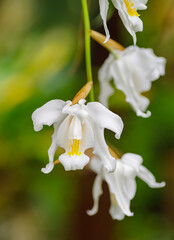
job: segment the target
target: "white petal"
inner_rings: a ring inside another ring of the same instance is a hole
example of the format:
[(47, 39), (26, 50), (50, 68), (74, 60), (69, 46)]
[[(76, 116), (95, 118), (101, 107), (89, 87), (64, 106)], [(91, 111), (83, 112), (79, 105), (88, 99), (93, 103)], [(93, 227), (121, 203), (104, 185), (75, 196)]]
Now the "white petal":
[(62, 164), (64, 167), (66, 171), (75, 170), (81, 170), (87, 165), (89, 161), (89, 157), (87, 155), (83, 154), (82, 154), (79, 156), (73, 155), (75, 156), (70, 156), (66, 153), (63, 154), (59, 156), (59, 160)]
[(133, 2), (135, 7), (137, 8), (135, 9), (142, 10), (143, 10), (147, 8), (146, 4), (148, 0), (132, 0), (132, 2)]
[(78, 117), (74, 116), (73, 115), (69, 128), (68, 135), (69, 139), (78, 139), (78, 140), (82, 139), (82, 129), (81, 122)]
[(121, 9), (118, 12), (119, 15), (124, 25), (128, 32), (132, 35), (133, 39), (134, 45), (136, 45), (136, 41), (137, 41), (135, 32), (138, 31), (142, 31), (143, 29), (142, 21), (137, 17), (129, 17), (127, 13), (128, 12), (126, 12)]
[(109, 152), (108, 147), (105, 141), (104, 134), (104, 129), (103, 129), (95, 124), (94, 122), (92, 126), (93, 126), (94, 138), (94, 149), (93, 153), (97, 156), (98, 156), (100, 160), (101, 160), (103, 165), (107, 170), (109, 172), (110, 172), (114, 171), (116, 166), (116, 162), (115, 158), (112, 157)]
[(102, 177), (99, 175), (97, 175), (94, 182), (92, 191), (94, 204), (92, 208), (92, 209), (87, 211), (87, 214), (91, 216), (92, 215), (96, 214), (98, 211), (99, 199), (103, 192), (102, 189)]
[(111, 203), (111, 205), (109, 211), (109, 212), (112, 217), (112, 219), (123, 220), (125, 216), (121, 209), (118, 205), (115, 205)]
[(149, 111), (148, 111), (145, 113), (141, 112), (143, 111), (137, 110), (136, 112), (137, 116), (139, 116), (145, 118), (149, 118), (151, 116), (151, 112)]
[[(123, 23), (127, 30), (132, 36), (134, 41), (134, 45), (136, 45), (136, 34), (134, 34), (138, 31), (142, 31), (143, 29), (143, 24), (139, 16), (130, 16), (128, 12), (124, 1), (122, 0), (112, 0), (113, 4), (118, 10), (119, 15)], [(147, 0), (131, 0), (130, 3), (131, 4), (135, 4), (131, 7), (134, 8), (137, 10), (143, 10), (147, 8), (145, 4), (146, 4)]]
[(128, 165), (129, 166), (131, 166), (134, 171), (139, 172), (139, 169), (143, 161), (142, 157), (139, 155), (131, 153), (127, 153), (123, 155), (120, 161)]
[(40, 131), (43, 127), (43, 125), (47, 125), (50, 126), (54, 123), (58, 121), (59, 117), (61, 117), (62, 113), (62, 109), (65, 105), (66, 104), (64, 101), (60, 100), (52, 100), (48, 102), (41, 107), (35, 110), (32, 115), (32, 119), (34, 124), (34, 130), (36, 131)]
[(42, 172), (46, 174), (47, 174), (52, 171), (54, 167), (54, 162), (53, 164), (54, 158), (54, 156), (56, 151), (59, 144), (58, 141), (58, 130), (61, 123), (63, 121), (64, 115), (60, 117), (58, 122), (54, 123), (54, 132), (52, 136), (52, 142), (50, 147), (48, 151), (49, 162), (46, 166), (46, 167), (41, 169)]
[(69, 145), (70, 139), (68, 138), (69, 134), (69, 129), (73, 116), (69, 115), (68, 115), (61, 124), (59, 128), (58, 128), (56, 132), (56, 137), (55, 135), (57, 144), (58, 145), (63, 148), (66, 149), (68, 148), (70, 144)]
[(41, 169), (42, 172), (46, 174), (50, 173), (53, 169), (54, 167), (54, 163), (51, 162), (47, 164), (46, 167)]
[(72, 105), (72, 103), (73, 102), (69, 101), (68, 102), (64, 108), (62, 109), (62, 113), (68, 114), (76, 116), (81, 120), (79, 121), (82, 121), (87, 118), (88, 115), (87, 108), (84, 104), (86, 101), (83, 99), (82, 98), (79, 102), (79, 103)]
[(155, 178), (151, 172), (146, 168), (143, 165), (142, 167), (141, 165), (140, 170), (138, 174), (138, 177), (142, 179), (143, 181), (147, 183), (149, 187), (154, 188), (160, 188), (165, 186), (165, 182), (157, 183)]
[(117, 167), (114, 173), (111, 173), (105, 174), (105, 179), (108, 184), (110, 191), (110, 192), (114, 194), (119, 207), (120, 207), (124, 214), (128, 216), (132, 216), (133, 214), (130, 210), (130, 200), (129, 195), (126, 190), (125, 183), (124, 168), (123, 164), (118, 159), (117, 163)]
[(127, 178), (125, 180), (125, 187), (127, 194), (129, 198), (129, 199), (133, 199), (135, 195), (136, 191), (137, 188), (135, 179)]
[(142, 112), (145, 111), (149, 103), (149, 100), (145, 97), (139, 94), (139, 92), (137, 91), (133, 81), (132, 71), (131, 73), (128, 68), (124, 61), (120, 60), (118, 60), (114, 62), (111, 67), (112, 75), (117, 88), (122, 91), (123, 91), (126, 96), (126, 101), (130, 103), (136, 112), (138, 116), (147, 117), (149, 117), (150, 113), (149, 112), (145, 113)]
[(98, 73), (98, 77), (100, 84), (100, 91), (99, 100), (103, 105), (107, 107), (108, 105), (108, 100), (109, 96), (113, 94), (114, 90), (111, 86), (109, 82), (112, 80), (112, 77), (110, 73), (110, 66), (114, 60), (113, 56), (110, 54), (108, 58), (105, 61), (100, 69)]
[(133, 73), (133, 80), (135, 84), (135, 86), (138, 92), (143, 92), (149, 90), (151, 87), (151, 81), (157, 80), (160, 76), (165, 74), (165, 67), (166, 61), (165, 59), (161, 57), (157, 57), (154, 53), (152, 49), (148, 49), (140, 48), (136, 46), (129, 46), (124, 52), (124, 61), (126, 62), (127, 66), (129, 69), (129, 71)]
[(123, 123), (121, 118), (116, 114), (112, 112), (102, 105), (101, 103), (97, 102), (91, 102), (87, 104), (88, 112), (90, 116), (96, 124), (102, 128), (106, 128), (114, 132), (115, 132), (115, 137), (119, 139), (123, 129)]
[(107, 0), (99, 0), (100, 14), (103, 21), (103, 23), (106, 35), (106, 39), (105, 39), (104, 43), (108, 41), (110, 37), (109, 31), (107, 25), (107, 16), (109, 5), (109, 1)]
[[(118, 10), (118, 13), (124, 25), (127, 30), (132, 36), (134, 41), (134, 45), (136, 45), (136, 36), (135, 32), (144, 30), (143, 29), (143, 25), (141, 19), (138, 18), (140, 17), (134, 16), (130, 16), (127, 11), (127, 9), (125, 5), (123, 0), (119, 1), (120, 0), (112, 0), (112, 1), (114, 5)], [(120, 2), (119, 4), (117, 3)]]
[(81, 140), (81, 147), (82, 151), (84, 151), (89, 148), (92, 148), (94, 145), (94, 135), (92, 127), (89, 121), (87, 120), (89, 119), (86, 119), (82, 127), (83, 136)]
[[(125, 191), (129, 199), (133, 199), (134, 195), (135, 197), (136, 189), (136, 184), (135, 177), (136, 177), (138, 172), (139, 172), (140, 167), (143, 161), (142, 157), (140, 155), (129, 153), (125, 153), (119, 161), (122, 165), (123, 169), (124, 169), (122, 175), (124, 175), (124, 185)], [(119, 167), (116, 171), (116, 175), (119, 170)]]
[(95, 156), (93, 157), (92, 158), (89, 165), (90, 169), (96, 173), (97, 174), (101, 173), (102, 167), (101, 160)]

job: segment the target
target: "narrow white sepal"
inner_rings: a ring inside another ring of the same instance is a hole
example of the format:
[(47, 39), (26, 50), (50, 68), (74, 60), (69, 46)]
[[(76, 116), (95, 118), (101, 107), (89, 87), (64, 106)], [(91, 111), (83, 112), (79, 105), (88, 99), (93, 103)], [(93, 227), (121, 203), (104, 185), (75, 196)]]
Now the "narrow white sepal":
[(91, 216), (96, 214), (98, 211), (99, 199), (103, 192), (102, 189), (102, 177), (99, 175), (97, 175), (94, 182), (93, 187), (92, 193), (93, 195), (93, 199), (94, 203), (92, 208), (91, 210), (87, 210), (87, 214)]
[(136, 113), (138, 117), (139, 116), (140, 116), (144, 118), (147, 118), (151, 116), (151, 112), (149, 111), (148, 111), (145, 113), (144, 113), (140, 111), (138, 109)]
[(161, 188), (165, 186), (166, 184), (165, 182), (161, 182), (161, 183), (156, 182), (156, 180), (154, 176), (146, 167), (142, 166), (140, 166), (139, 173), (138, 172), (138, 177), (144, 181), (145, 182), (146, 182), (149, 187), (154, 188)]
[(54, 163), (51, 162), (47, 164), (46, 167), (41, 169), (41, 173), (42, 172), (46, 174), (50, 173), (53, 169), (54, 167)]
[(109, 31), (107, 25), (107, 14), (109, 6), (109, 1), (107, 0), (99, 0), (100, 14), (103, 21), (103, 23), (106, 35), (106, 38), (104, 42), (105, 43), (109, 40), (110, 36)]

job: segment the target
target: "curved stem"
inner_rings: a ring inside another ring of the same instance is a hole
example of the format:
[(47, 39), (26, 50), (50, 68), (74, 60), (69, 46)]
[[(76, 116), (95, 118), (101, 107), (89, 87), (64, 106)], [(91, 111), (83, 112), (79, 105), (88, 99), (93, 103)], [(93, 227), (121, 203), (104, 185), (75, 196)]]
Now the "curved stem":
[[(81, 0), (82, 8), (83, 12), (84, 24), (85, 44), (85, 48), (86, 64), (87, 82), (93, 82), (92, 74), (91, 57), (91, 50), (90, 33), (90, 25), (89, 14), (88, 9), (87, 0)], [(90, 101), (94, 101), (94, 96), (93, 87), (92, 87), (89, 95), (90, 97)]]

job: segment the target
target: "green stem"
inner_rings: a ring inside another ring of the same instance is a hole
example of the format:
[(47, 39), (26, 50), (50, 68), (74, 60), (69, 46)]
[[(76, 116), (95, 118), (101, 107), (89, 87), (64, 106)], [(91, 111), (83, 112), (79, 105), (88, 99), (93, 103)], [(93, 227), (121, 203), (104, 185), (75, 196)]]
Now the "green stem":
[[(84, 24), (85, 44), (85, 48), (86, 64), (87, 82), (93, 82), (92, 74), (91, 57), (91, 50), (90, 33), (90, 25), (89, 14), (88, 9), (87, 0), (81, 0), (82, 8), (83, 12)], [(94, 96), (93, 85), (89, 94), (90, 98), (90, 101), (94, 101)]]

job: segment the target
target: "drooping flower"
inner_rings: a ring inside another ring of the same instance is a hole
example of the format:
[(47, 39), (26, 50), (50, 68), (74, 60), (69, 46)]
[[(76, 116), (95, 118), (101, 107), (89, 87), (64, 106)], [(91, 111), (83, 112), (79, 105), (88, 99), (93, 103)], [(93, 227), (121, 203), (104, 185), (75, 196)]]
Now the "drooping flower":
[[(136, 43), (136, 32), (144, 30), (143, 29), (143, 25), (142, 20), (138, 17), (140, 16), (137, 11), (138, 10), (144, 10), (147, 8), (145, 4), (146, 4), (148, 0), (112, 0), (112, 2), (114, 6), (118, 11), (120, 17), (122, 21), (128, 32), (132, 35), (134, 42), (135, 45)], [(104, 41), (108, 41), (109, 37), (110, 37), (109, 32), (107, 25), (107, 14), (109, 6), (109, 0), (99, 0), (100, 12), (101, 17), (103, 21), (105, 31), (106, 35), (106, 40)]]
[(107, 183), (109, 188), (111, 205), (109, 211), (109, 212), (113, 219), (122, 220), (125, 216), (125, 215), (129, 216), (133, 216), (133, 214), (130, 210), (130, 201), (134, 198), (136, 191), (136, 183), (135, 179), (137, 175), (141, 179), (148, 184), (149, 187), (154, 188), (160, 188), (165, 186), (165, 182), (157, 183), (154, 177), (150, 171), (142, 165), (142, 157), (138, 155), (129, 153), (123, 155), (121, 159), (117, 159), (117, 166), (114, 173), (108, 173), (103, 169), (99, 159), (95, 157), (91, 160), (90, 167), (93, 171), (97, 173), (96, 179), (95, 179), (93, 187), (93, 194), (94, 204), (91, 210), (86, 211), (89, 215), (93, 215), (97, 213), (98, 209), (98, 205), (99, 199), (102, 193), (102, 182), (104, 179)]
[(100, 83), (101, 90), (99, 98), (100, 102), (106, 106), (108, 101), (108, 97), (113, 94), (114, 90), (110, 85), (110, 81), (113, 79), (116, 87), (124, 93), (126, 97), (126, 101), (130, 103), (133, 108), (138, 116), (149, 117), (151, 113), (150, 112), (144, 113), (147, 108), (149, 104), (149, 100), (140, 93), (150, 90), (151, 86), (151, 82), (155, 81), (161, 76), (165, 74), (165, 66), (166, 62), (165, 58), (161, 57), (157, 57), (154, 53), (152, 49), (148, 49), (140, 48), (136, 46), (131, 46), (122, 51), (117, 50), (113, 50), (118, 57), (117, 58), (111, 53), (104, 63), (99, 71), (98, 75)]
[(53, 100), (48, 102), (40, 108), (36, 109), (32, 115), (32, 119), (34, 124), (34, 131), (40, 131), (43, 127), (43, 125), (54, 126), (54, 132), (52, 136), (52, 143), (48, 151), (49, 162), (44, 169), (43, 167), (42, 172), (47, 173), (53, 170), (54, 164), (54, 156), (55, 152), (59, 146), (65, 149), (65, 153), (59, 156), (59, 160), (63, 165), (66, 170), (70, 170), (83, 169), (85, 165), (89, 162), (89, 157), (84, 153), (86, 149), (93, 148), (95, 155), (99, 156), (102, 159), (104, 167), (109, 171), (114, 171), (115, 167), (115, 159), (110, 155), (104, 136), (104, 128), (110, 129), (111, 131), (115, 132), (115, 137), (119, 139), (123, 128), (123, 123), (121, 119), (118, 115), (113, 113), (101, 104), (97, 102), (90, 102), (85, 106), (85, 100), (81, 99), (79, 102), (73, 105), (71, 101)]

